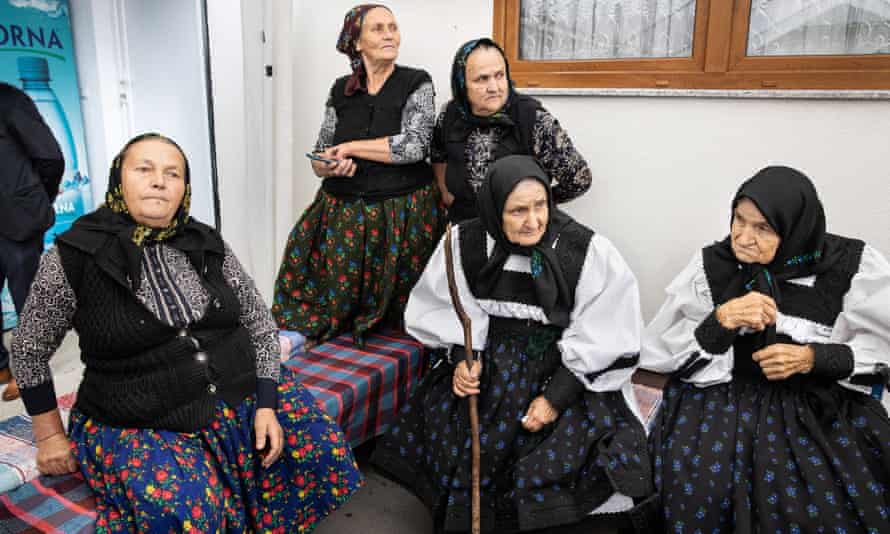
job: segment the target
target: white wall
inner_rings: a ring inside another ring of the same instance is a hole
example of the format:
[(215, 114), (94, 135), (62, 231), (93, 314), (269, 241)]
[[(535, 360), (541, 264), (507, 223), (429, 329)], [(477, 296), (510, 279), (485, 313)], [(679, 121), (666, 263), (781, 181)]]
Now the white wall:
[(94, 198), (97, 203), (104, 199), (109, 163), (126, 140), (140, 132), (157, 131), (174, 138), (188, 155), (192, 173), (193, 193), (192, 214), (201, 221), (213, 225), (215, 219), (211, 178), (211, 159), (204, 61), (203, 25), (199, 0), (153, 0), (149, 2), (132, 2), (120, 0), (69, 0), (85, 128), (89, 169), (93, 185)]
[[(663, 289), (700, 246), (722, 237), (727, 233), (730, 200), (738, 185), (764, 165), (781, 163), (798, 167), (814, 179), (825, 204), (830, 231), (865, 239), (890, 257), (890, 102), (807, 100), (761, 100), (685, 98), (540, 97), (546, 107), (559, 119), (591, 166), (595, 182), (587, 194), (566, 207), (571, 214), (614, 240), (640, 279), (644, 313), (648, 320), (663, 300)], [(294, 0), (294, 154), (305, 152), (315, 141), (326, 95), (334, 78), (348, 72), (347, 60), (333, 48), (345, 13), (354, 2), (333, 0), (322, 3), (306, 0)], [(455, 49), (465, 40), (492, 33), (493, 2), (476, 0), (437, 1), (395, 0), (387, 2), (394, 12), (402, 30), (401, 64), (425, 67), (433, 76), (440, 106), (450, 96), (448, 74)], [(295, 163), (292, 224), (314, 196), (319, 184), (306, 163)]]

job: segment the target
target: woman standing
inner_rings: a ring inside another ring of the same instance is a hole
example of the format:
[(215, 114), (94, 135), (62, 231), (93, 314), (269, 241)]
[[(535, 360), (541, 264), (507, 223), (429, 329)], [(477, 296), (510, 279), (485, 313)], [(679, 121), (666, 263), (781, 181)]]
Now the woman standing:
[(331, 162), (311, 161), (315, 174), (323, 179), (321, 190), (290, 233), (275, 288), (273, 313), (280, 328), (297, 331), (305, 335), (310, 346), (349, 331), (360, 344), (366, 332), (378, 326), (401, 326), (404, 308), (411, 288), (418, 278), (441, 233), (439, 197), (426, 159), (435, 118), (433, 85), (427, 72), (396, 65), (401, 36), (393, 14), (384, 6), (365, 3), (348, 11), (336, 49), (350, 57), (353, 74), (337, 79), (331, 90), (316, 147), (317, 154)]
[(533, 98), (515, 93), (506, 58), (500, 47), (490, 39), (482, 38), (467, 42), (458, 49), (452, 66), (451, 81), (453, 98), (439, 115), (434, 135), (431, 158), (439, 187), (451, 221), (457, 222), (477, 216), (475, 199), (491, 164), (498, 159), (511, 154), (532, 155), (545, 171), (551, 183), (555, 203), (564, 203), (580, 196), (589, 189), (592, 179), (588, 165), (558, 121)]

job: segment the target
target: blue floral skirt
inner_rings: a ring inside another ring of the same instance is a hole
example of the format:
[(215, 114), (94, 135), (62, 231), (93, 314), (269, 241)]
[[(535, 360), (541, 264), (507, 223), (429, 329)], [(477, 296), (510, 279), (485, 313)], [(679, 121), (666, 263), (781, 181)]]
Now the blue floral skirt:
[(881, 533), (890, 532), (890, 419), (878, 400), (835, 384), (821, 384), (798, 377), (779, 382), (737, 377), (728, 383), (702, 388), (673, 379), (666, 388), (658, 425), (652, 432), (655, 481), (661, 493), (665, 532), (701, 533)]
[(83, 474), (96, 496), (96, 532), (260, 532), (299, 533), (312, 531), (317, 523), (346, 501), (363, 482), (349, 447), (338, 427), (316, 405), (313, 396), (294, 380), (293, 371), (283, 367), (278, 392), (278, 418), (285, 436), (284, 450), (276, 462), (264, 470), (254, 447), (254, 425), (255, 403), (252, 395), (235, 408), (219, 400), (215, 419), (208, 427), (194, 433), (180, 433), (162, 430), (118, 428), (99, 423), (76, 410), (72, 410), (69, 428), (75, 456)]

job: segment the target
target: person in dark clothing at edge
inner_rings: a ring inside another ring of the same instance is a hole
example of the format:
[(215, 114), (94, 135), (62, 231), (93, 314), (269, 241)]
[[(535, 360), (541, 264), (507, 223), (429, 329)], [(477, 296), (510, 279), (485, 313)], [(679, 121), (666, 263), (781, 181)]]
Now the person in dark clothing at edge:
[[(45, 231), (54, 224), (55, 216), (52, 204), (58, 193), (65, 166), (62, 152), (51, 130), (43, 120), (35, 104), (24, 92), (9, 84), (0, 82), (0, 288), (6, 281), (17, 313), (22, 310), (32, 281), (38, 268)], [(0, 342), (0, 384), (10, 383), (2, 395), (3, 400), (10, 401), (19, 397), (18, 387), (9, 370), (9, 353)], [(2, 302), (0, 302), (0, 316), (2, 316)]]

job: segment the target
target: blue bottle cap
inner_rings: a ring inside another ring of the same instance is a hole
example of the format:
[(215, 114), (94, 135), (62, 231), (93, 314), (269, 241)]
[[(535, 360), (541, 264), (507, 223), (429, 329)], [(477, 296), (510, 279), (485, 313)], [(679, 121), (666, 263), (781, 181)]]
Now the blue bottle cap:
[(33, 56), (19, 56), (17, 59), (18, 69), (20, 77), (23, 81), (50, 81), (48, 62), (45, 58)]

